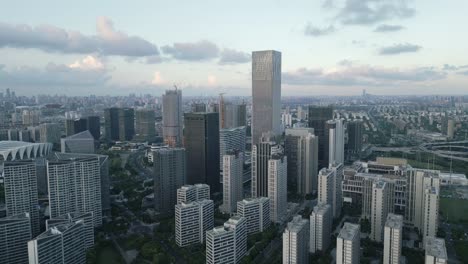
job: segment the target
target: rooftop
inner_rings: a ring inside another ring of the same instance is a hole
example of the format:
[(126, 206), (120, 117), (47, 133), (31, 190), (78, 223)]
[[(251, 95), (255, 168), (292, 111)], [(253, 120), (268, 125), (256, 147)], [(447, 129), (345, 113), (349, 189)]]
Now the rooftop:
[(426, 240), (426, 247), (425, 245), (426, 255), (428, 255), (433, 256), (437, 258), (443, 259), (447, 259), (447, 254), (444, 239), (437, 238), (433, 237), (427, 237)]
[(94, 138), (88, 129), (84, 131), (80, 132), (69, 136), (63, 139), (69, 140), (70, 139), (89, 139), (94, 140)]
[(385, 225), (387, 227), (393, 228), (394, 229), (398, 229), (402, 228), (403, 224), (403, 216), (395, 214), (389, 213), (387, 217), (387, 219)]
[(0, 141), (0, 154), (4, 160), (11, 160), (26, 159), (38, 157), (47, 155), (52, 149), (52, 143), (34, 143), (18, 141)]
[(323, 203), (319, 203), (313, 208), (313, 212), (317, 214), (323, 215), (328, 210), (330, 210), (331, 206), (328, 204)]
[(357, 224), (353, 224), (346, 222), (345, 221), (344, 225), (340, 231), (338, 238), (341, 238), (345, 240), (353, 240), (355, 236), (359, 236), (360, 234), (360, 226)]

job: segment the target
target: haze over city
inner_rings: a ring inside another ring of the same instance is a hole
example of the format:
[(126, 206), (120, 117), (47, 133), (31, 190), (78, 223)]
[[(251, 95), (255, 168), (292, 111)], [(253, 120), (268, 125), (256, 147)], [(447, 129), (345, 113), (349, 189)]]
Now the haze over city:
[(358, 95), (363, 88), (372, 94), (388, 95), (401, 94), (461, 94), (466, 92), (468, 79), (468, 59), (465, 51), (468, 41), (463, 33), (468, 22), (465, 12), (468, 8), (468, 2), (455, 0), (442, 1), (392, 0), (372, 1), (368, 0), (282, 1), (188, 1), (183, 3), (167, 1), (141, 1), (134, 3), (119, 1), (81, 1), (76, 3), (60, 1), (22, 1), (4, 1), (0, 21), (0, 86), (14, 88), (19, 95), (47, 93), (52, 94), (84, 95), (88, 94), (111, 95), (134, 93), (162, 94), (165, 89), (175, 84), (184, 89), (184, 94), (193, 96), (212, 95), (227, 91), (230, 95), (251, 95), (251, 51), (273, 49), (282, 51), (282, 88), (284, 96), (305, 95)]

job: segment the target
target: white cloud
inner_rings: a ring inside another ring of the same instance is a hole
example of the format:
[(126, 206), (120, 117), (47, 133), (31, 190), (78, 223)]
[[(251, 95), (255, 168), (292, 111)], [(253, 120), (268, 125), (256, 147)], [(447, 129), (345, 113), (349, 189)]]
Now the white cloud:
[(160, 72), (159, 71), (155, 71), (153, 77), (152, 82), (151, 80), (151, 84), (156, 85), (160, 85), (164, 83), (164, 81), (162, 77)]
[(102, 69), (104, 68), (104, 64), (97, 58), (91, 55), (89, 55), (87, 56), (81, 60), (75, 61), (74, 63), (67, 65), (71, 68), (86, 69)]

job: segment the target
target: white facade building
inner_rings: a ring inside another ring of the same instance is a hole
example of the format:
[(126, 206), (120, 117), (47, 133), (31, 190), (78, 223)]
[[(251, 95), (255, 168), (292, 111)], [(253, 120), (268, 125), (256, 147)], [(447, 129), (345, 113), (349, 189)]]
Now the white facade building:
[(383, 264), (401, 264), (402, 243), (402, 239), (403, 235), (402, 231), (403, 225), (403, 216), (394, 214), (388, 214), (384, 229), (384, 253)]
[(320, 203), (314, 207), (312, 212), (310, 216), (310, 246), (309, 253), (315, 253), (318, 251), (325, 252), (330, 244), (330, 236), (332, 232), (332, 214), (330, 205), (326, 204)]
[(2, 218), (0, 218), (0, 261), (3, 263), (17, 263), (19, 264), (28, 262), (28, 250), (27, 243), (32, 237), (30, 218), (28, 213), (21, 213), (23, 214), (14, 215)]
[(83, 221), (78, 221), (76, 222), (59, 225), (52, 227), (32, 240), (28, 241), (28, 248), (29, 264), (35, 264), (65, 263), (67, 264), (86, 264), (85, 234)]
[(40, 234), (38, 203), (37, 176), (37, 170), (35, 162), (32, 160), (25, 160), (23, 161), (4, 161), (3, 168), (6, 214), (8, 216), (16, 216), (24, 213), (28, 213), (30, 218), (31, 230), (33, 236)]
[(234, 213), (237, 209), (237, 202), (243, 200), (243, 153), (237, 150), (229, 150), (223, 157), (223, 200), (222, 211), (229, 214)]
[(188, 203), (204, 199), (210, 199), (210, 189), (209, 185), (205, 184), (196, 184), (194, 185), (184, 185), (178, 189), (177, 190), (177, 202), (178, 204), (183, 203)]
[(438, 188), (434, 187), (427, 187), (425, 190), (424, 202), (424, 206), (423, 213), (424, 213), (423, 222), (422, 234), (423, 238), (423, 244), (427, 236), (433, 237), (437, 236), (438, 227), (439, 207), (439, 192)]
[(331, 207), (333, 218), (339, 217), (341, 213), (342, 201), (342, 192), (341, 185), (343, 173), (343, 164), (333, 165), (328, 169), (324, 168), (319, 171), (318, 178), (318, 203), (329, 204)]
[(237, 205), (237, 215), (246, 218), (247, 222), (247, 233), (251, 234), (263, 231), (269, 227), (271, 223), (270, 218), (270, 199), (266, 197), (260, 197), (258, 198), (248, 198), (238, 202)]
[(309, 263), (309, 243), (310, 237), (309, 226), (309, 222), (307, 219), (303, 219), (300, 215), (296, 215), (292, 221), (288, 223), (286, 228), (283, 233), (283, 264), (305, 264)]
[(287, 157), (283, 155), (279, 154), (274, 154), (268, 162), (268, 197), (270, 200), (270, 218), (272, 222), (280, 223), (287, 209)]
[(390, 191), (385, 181), (377, 181), (373, 183), (372, 190), (372, 197), (371, 220), (370, 218), (371, 224), (371, 233), (370, 238), (374, 241), (379, 242), (383, 242), (383, 230), (386, 219), (389, 212), (389, 207)]
[(247, 252), (247, 222), (244, 217), (234, 216), (224, 223), (224, 226), (218, 227), (215, 228), (206, 232), (206, 264), (234, 264), (239, 263)]
[(99, 155), (87, 155), (82, 157), (78, 156), (69, 158), (57, 156), (53, 159), (47, 160), (47, 167), (49, 195), (50, 217), (55, 218), (60, 217), (69, 213), (85, 213), (92, 212), (94, 219), (94, 226), (99, 228), (102, 224), (101, 172)]
[(179, 204), (175, 205), (175, 232), (176, 242), (178, 246), (182, 247), (198, 243), (203, 243), (206, 231), (212, 229), (214, 225), (214, 206), (212, 200), (201, 200), (188, 203), (183, 202)]
[(360, 226), (356, 224), (353, 224), (345, 222), (337, 238), (336, 253), (336, 264), (360, 264)]
[(329, 164), (344, 164), (344, 144), (345, 136), (343, 121), (340, 119), (333, 120), (327, 121), (328, 134), (329, 138)]

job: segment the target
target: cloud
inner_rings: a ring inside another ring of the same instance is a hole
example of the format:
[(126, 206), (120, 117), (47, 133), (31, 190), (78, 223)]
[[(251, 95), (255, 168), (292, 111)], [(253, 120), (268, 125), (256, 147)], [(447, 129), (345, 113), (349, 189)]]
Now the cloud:
[(151, 80), (151, 84), (158, 85), (163, 84), (164, 82), (163, 78), (162, 77), (160, 72), (159, 71), (155, 71), (153, 77), (152, 82)]
[(468, 76), (468, 71), (462, 71), (460, 72), (459, 72), (456, 74)]
[(413, 17), (416, 11), (408, 5), (411, 0), (345, 0), (343, 4), (339, 6), (336, 17), (342, 24), (349, 25), (371, 25), (380, 22), (395, 19), (401, 19)]
[(104, 68), (104, 64), (97, 58), (93, 56), (89, 55), (87, 56), (81, 60), (75, 61), (74, 63), (67, 65), (71, 68), (84, 69), (102, 69)]
[(216, 85), (217, 81), (217, 80), (216, 76), (212, 75), (208, 75), (207, 80), (209, 86), (211, 86)]
[(171, 46), (167, 45), (160, 48), (167, 55), (169, 55), (178, 60), (193, 61), (201, 61), (213, 59), (219, 56), (219, 49), (217, 45), (211, 42), (206, 40), (196, 42), (192, 43), (175, 43)]
[(294, 85), (313, 85), (336, 86), (388, 86), (406, 83), (416, 83), (439, 80), (446, 78), (447, 74), (432, 67), (423, 67), (407, 69), (393, 68), (365, 65), (349, 64), (344, 66), (340, 66), (330, 69), (314, 69), (300, 68), (294, 71), (283, 72), (282, 77), (283, 83)]
[(13, 88), (18, 87), (27, 87), (32, 89), (36, 89), (46, 87), (64, 88), (75, 87), (87, 87), (91, 86), (96, 87), (105, 85), (111, 78), (110, 71), (101, 60), (93, 56), (86, 56), (85, 58), (76, 61), (67, 65), (61, 64), (49, 63), (43, 68), (24, 66), (12, 68), (7, 68), (6, 66), (0, 67), (0, 85), (8, 86)]
[(408, 43), (401, 43), (399, 44), (395, 44), (391, 46), (383, 47), (379, 50), (379, 54), (382, 55), (395, 55), (403, 53), (408, 53), (415, 52), (419, 51), (422, 47), (421, 46)]
[(378, 32), (383, 33), (399, 31), (404, 29), (404, 27), (400, 25), (394, 25), (382, 24), (375, 28), (374, 32)]
[(221, 52), (220, 57), (219, 64), (223, 65), (230, 64), (246, 63), (251, 61), (251, 55), (245, 52), (235, 50), (231, 49), (225, 49)]
[(456, 71), (456, 70), (468, 68), (468, 65), (464, 65), (458, 66), (448, 64), (444, 64), (443, 69), (443, 70), (450, 71)]
[(309, 24), (305, 27), (304, 34), (307, 36), (319, 37), (320, 36), (328, 35), (335, 32), (336, 30), (334, 26), (332, 25), (330, 25), (327, 27), (322, 28), (316, 27), (310, 24)]
[(77, 31), (68, 30), (49, 25), (41, 25), (36, 27), (32, 27), (27, 25), (13, 25), (5, 23), (0, 23), (0, 47), (27, 48), (33, 48), (42, 50), (48, 52), (85, 54), (94, 53), (104, 55), (112, 55), (138, 57), (159, 55), (159, 51), (158, 47), (148, 41), (136, 36), (130, 36), (123, 32), (115, 30), (112, 22), (109, 18), (103, 17), (98, 17), (96, 26), (97, 30), (97, 35), (85, 35)]

